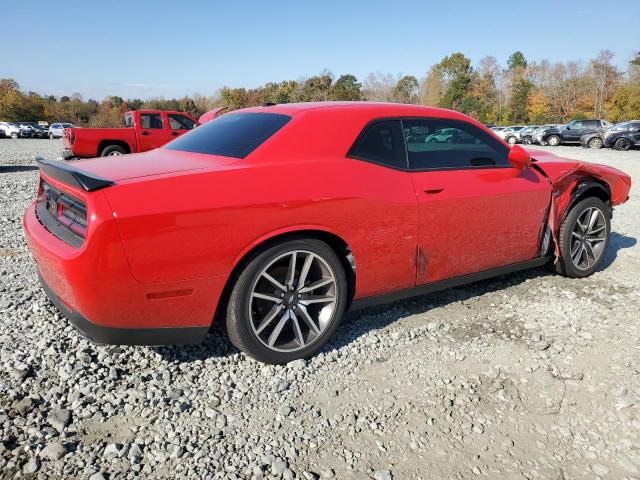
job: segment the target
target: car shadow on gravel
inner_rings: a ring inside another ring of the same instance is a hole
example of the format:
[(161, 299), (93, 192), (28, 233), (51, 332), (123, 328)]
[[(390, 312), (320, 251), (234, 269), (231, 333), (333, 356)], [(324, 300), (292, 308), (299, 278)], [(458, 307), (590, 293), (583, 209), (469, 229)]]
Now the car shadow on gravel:
[(605, 254), (604, 261), (597, 271), (601, 271), (606, 269), (614, 262), (617, 257), (618, 251), (622, 249), (630, 248), (636, 245), (637, 241), (635, 238), (620, 234), (612, 231), (608, 248)]
[[(325, 353), (345, 347), (370, 331), (384, 328), (408, 316), (425, 313), (431, 310), (445, 307), (450, 304), (469, 300), (480, 297), (486, 294), (511, 288), (531, 279), (557, 275), (549, 269), (537, 268), (492, 278), (474, 283), (383, 305), (372, 307), (357, 311), (348, 312), (334, 336), (321, 351)], [(216, 319), (213, 323), (211, 329), (204, 342), (198, 345), (180, 346), (152, 347), (154, 351), (170, 362), (188, 363), (216, 357), (222, 361), (239, 352), (230, 342), (226, 333), (223, 319)], [(609, 246), (601, 270), (610, 266), (615, 260), (620, 249), (629, 248), (638, 243), (634, 238), (612, 232)]]
[(39, 168), (38, 166), (30, 165), (11, 165), (9, 166), (0, 166), (0, 173), (15, 173), (29, 171), (38, 170)]

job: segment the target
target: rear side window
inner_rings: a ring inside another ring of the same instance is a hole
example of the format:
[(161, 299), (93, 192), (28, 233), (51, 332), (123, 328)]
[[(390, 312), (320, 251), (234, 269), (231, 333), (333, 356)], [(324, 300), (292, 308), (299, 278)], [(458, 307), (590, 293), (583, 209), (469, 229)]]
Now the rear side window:
[(466, 168), (511, 166), (507, 160), (509, 149), (492, 135), (471, 124), (462, 121), (441, 119), (409, 119), (402, 122), (405, 139), (410, 170), (457, 169)]
[(401, 132), (401, 122), (398, 120), (387, 120), (385, 121), (378, 121), (367, 126), (360, 135), (349, 153), (349, 157), (368, 161), (393, 168), (407, 170), (406, 160)]
[(163, 127), (162, 117), (161, 114), (141, 114), (140, 119), (141, 129), (162, 129)]
[(284, 126), (292, 118), (286, 115), (270, 113), (230, 113), (212, 120), (196, 128), (165, 146), (168, 150), (174, 150), (239, 158), (243, 158), (247, 156)]
[(637, 132), (640, 131), (640, 122), (633, 122), (635, 123), (631, 123), (629, 127), (629, 131), (633, 132)]

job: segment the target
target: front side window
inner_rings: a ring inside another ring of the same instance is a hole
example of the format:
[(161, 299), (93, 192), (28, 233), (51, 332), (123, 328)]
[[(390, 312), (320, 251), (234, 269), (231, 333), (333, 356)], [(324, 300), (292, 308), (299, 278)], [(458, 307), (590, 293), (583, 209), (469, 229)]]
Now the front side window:
[(349, 153), (350, 157), (367, 161), (382, 165), (405, 170), (407, 168), (401, 131), (401, 124), (399, 120), (384, 120), (374, 122), (366, 127), (359, 136)]
[(640, 131), (640, 122), (635, 122), (630, 124), (629, 129), (630, 132), (636, 132)]
[(170, 127), (170, 129), (175, 130), (190, 130), (194, 128), (196, 124), (193, 120), (183, 115), (175, 114), (168, 114), (168, 118)]
[[(441, 119), (411, 119), (402, 121), (406, 143), (406, 147), (410, 170), (453, 169), (479, 167), (511, 166), (507, 160), (509, 149), (493, 136), (471, 124), (462, 121)], [(420, 131), (420, 135), (415, 134)]]
[(567, 129), (574, 130), (578, 130), (582, 128), (582, 122), (571, 122), (567, 127)]
[(623, 131), (627, 131), (629, 124), (628, 122), (624, 122), (613, 126), (610, 130), (618, 132)]
[(230, 113), (212, 120), (181, 136), (164, 147), (170, 150), (174, 150), (239, 158), (243, 158), (247, 156), (278, 131), (292, 118), (288, 115), (269, 113), (259, 113)]
[(142, 129), (162, 129), (163, 127), (162, 114), (140, 114), (140, 123)]

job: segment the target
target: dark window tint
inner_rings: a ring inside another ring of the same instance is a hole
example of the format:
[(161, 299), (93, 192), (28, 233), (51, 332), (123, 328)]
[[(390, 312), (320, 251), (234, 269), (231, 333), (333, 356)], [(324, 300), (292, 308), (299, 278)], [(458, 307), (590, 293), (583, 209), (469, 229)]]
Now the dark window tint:
[(196, 124), (193, 120), (183, 115), (175, 114), (168, 114), (168, 118), (171, 130), (189, 130), (193, 129)]
[(168, 144), (165, 148), (175, 150), (240, 158), (244, 158), (284, 126), (292, 118), (286, 115), (269, 113), (232, 113), (221, 116), (202, 125)]
[(629, 127), (629, 131), (633, 132), (637, 132), (640, 131), (640, 122), (632, 122)]
[(124, 119), (124, 126), (127, 127), (132, 127), (133, 125), (133, 118), (132, 114), (125, 114)]
[(502, 166), (510, 166), (507, 160), (509, 149), (491, 134), (487, 133), (471, 124), (462, 121), (433, 119), (412, 119), (402, 121), (410, 169), (415, 170)]
[(600, 121), (596, 120), (586, 120), (582, 122), (582, 128), (598, 128), (600, 125)]
[(163, 127), (162, 117), (161, 114), (141, 114), (140, 119), (141, 129), (162, 129)]
[(399, 120), (389, 120), (376, 122), (367, 126), (360, 135), (349, 153), (349, 157), (365, 160), (395, 168), (405, 169), (407, 168), (402, 137), (400, 132), (401, 124)]

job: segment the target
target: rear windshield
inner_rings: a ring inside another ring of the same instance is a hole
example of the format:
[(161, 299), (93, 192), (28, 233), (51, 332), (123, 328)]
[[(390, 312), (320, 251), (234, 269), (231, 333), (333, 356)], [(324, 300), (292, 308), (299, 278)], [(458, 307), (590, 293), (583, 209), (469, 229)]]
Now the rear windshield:
[(292, 118), (286, 115), (269, 113), (230, 113), (222, 116), (197, 127), (188, 133), (169, 143), (164, 147), (170, 150), (174, 150), (239, 158), (244, 158), (279, 130)]

